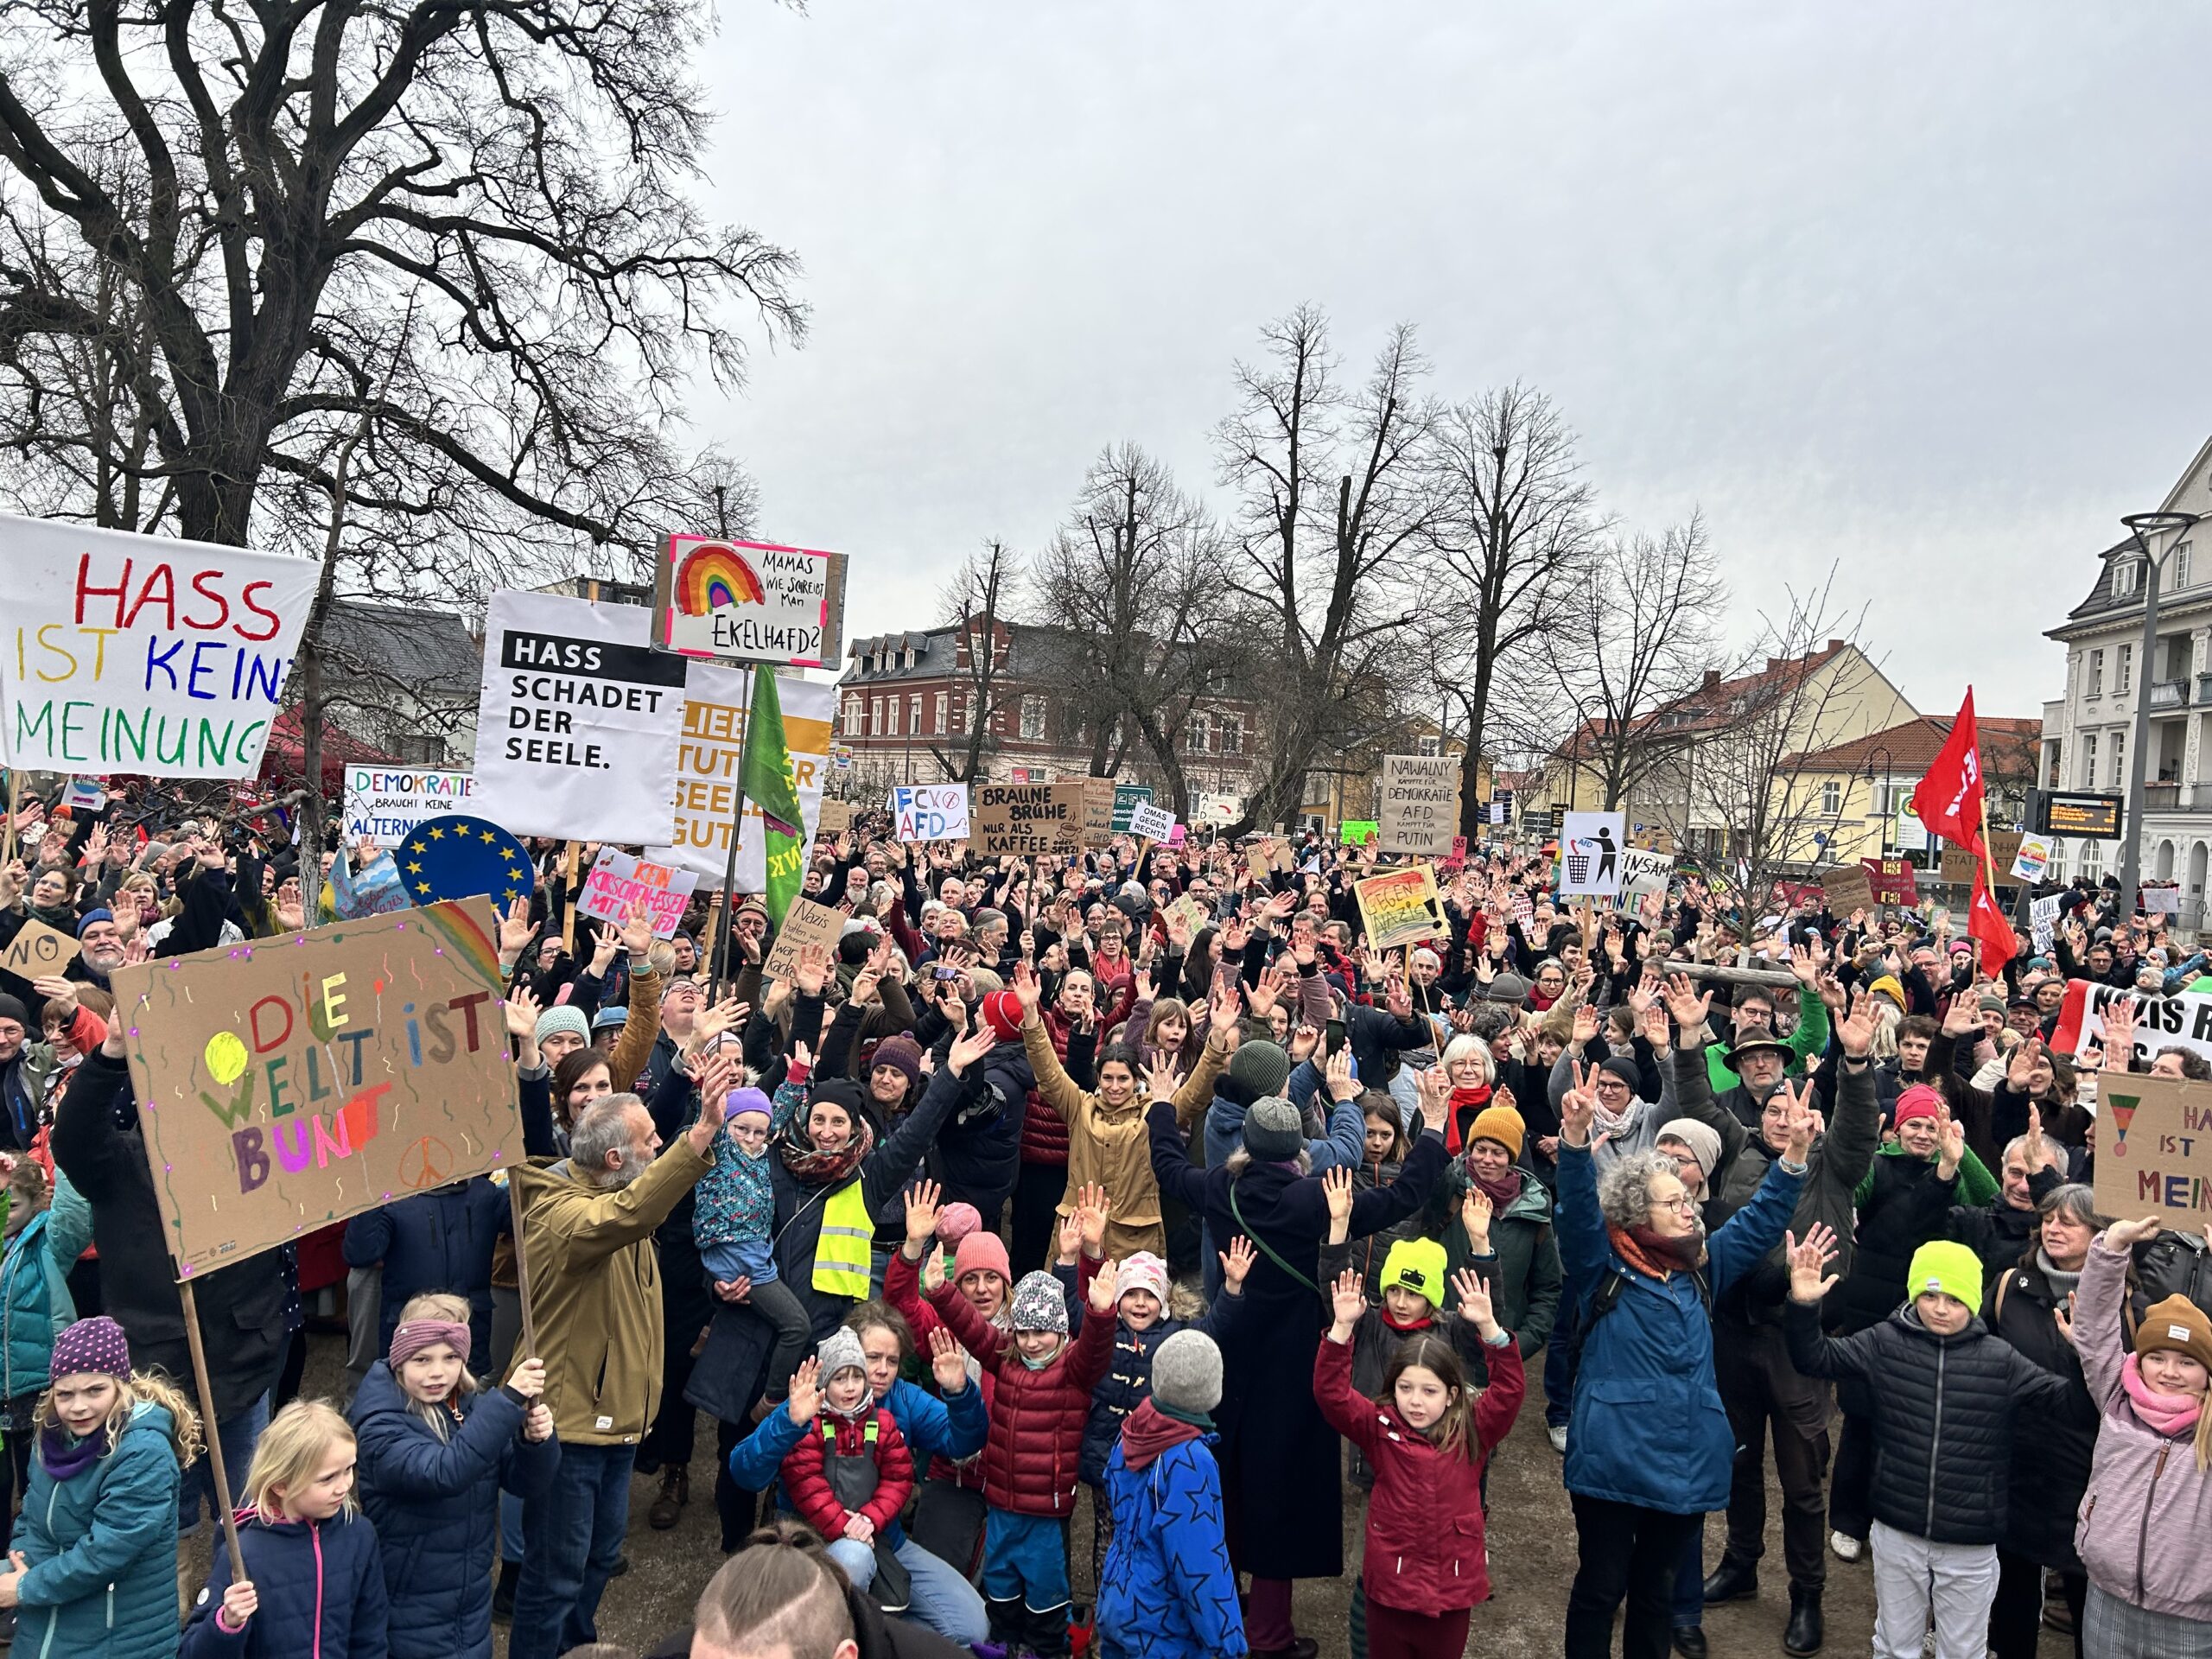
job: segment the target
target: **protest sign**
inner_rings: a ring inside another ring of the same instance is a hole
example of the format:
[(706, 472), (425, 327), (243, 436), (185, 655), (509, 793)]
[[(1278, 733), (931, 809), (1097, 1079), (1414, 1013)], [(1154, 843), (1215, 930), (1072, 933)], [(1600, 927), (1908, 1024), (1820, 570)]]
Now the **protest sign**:
[(0, 957), (0, 968), (27, 980), (62, 974), (70, 963), (79, 958), (79, 942), (71, 935), (32, 918), (27, 919)]
[(1432, 870), (1424, 864), (1362, 879), (1354, 884), (1354, 893), (1360, 910), (1370, 951), (1382, 951), (1448, 935)]
[(1264, 885), (1268, 883), (1274, 867), (1274, 853), (1279, 843), (1272, 838), (1264, 838), (1249, 844), (1243, 851), (1248, 875), (1255, 881)]
[(2061, 912), (2063, 895), (2056, 893), (2031, 900), (2030, 915), (2032, 944), (2035, 954), (2046, 957), (2051, 954), (2056, 926)]
[(2180, 909), (2181, 892), (2177, 886), (2146, 886), (2140, 889), (2141, 908), (2146, 914), (2162, 914), (2177, 918)]
[(1172, 812), (1147, 800), (1132, 808), (1129, 823), (1129, 832), (1141, 838), (1161, 842), (1169, 841), (1177, 822)]
[[(2105, 1010), (2116, 1000), (2133, 998), (2135, 1015), (2133, 1058), (2146, 1066), (2164, 1047), (2179, 1046), (2212, 1059), (2212, 994), (2189, 991), (2146, 995), (2133, 989), (2070, 979), (2050, 1042), (2053, 1051), (2075, 1054), (2092, 1043), (2103, 1044)], [(2111, 1063), (2117, 1068), (2120, 1058), (2113, 1055)]]
[(86, 770), (181, 778), (243, 779), (257, 774), (313, 596), (319, 567), (310, 561), (0, 513), (0, 613), (7, 619), (6, 646), (0, 657), (0, 743), (11, 766), (67, 773)]
[[(451, 815), (416, 827), (394, 855), (404, 903), (418, 905), (486, 895), (503, 909), (532, 893), (536, 873), (528, 850), (502, 827), (471, 815)], [(373, 908), (395, 909), (393, 903), (378, 902)]]
[[(1983, 867), (1981, 856), (1964, 848), (1947, 845), (1940, 857), (1940, 878), (1947, 883), (1971, 886), (1976, 871)], [(2018, 831), (1992, 830), (1986, 838), (1993, 867), (1999, 874), (1999, 881), (2009, 885), (2012, 864), (2018, 857), (2024, 837)]]
[(851, 826), (853, 817), (852, 804), (847, 801), (824, 798), (820, 804), (816, 830), (817, 835), (832, 836), (848, 831)]
[(647, 644), (650, 618), (644, 607), (604, 605), (543, 594), (502, 591), (493, 594), (487, 613), (476, 760), (476, 810), (517, 834), (664, 846), (671, 839), (679, 724), (687, 664)]
[(763, 982), (792, 978), (796, 973), (800, 950), (810, 945), (819, 946), (830, 953), (833, 964), (847, 918), (840, 911), (802, 896), (794, 899), (790, 910), (780, 924), (763, 972)]
[(366, 836), (386, 849), (397, 846), (416, 825), (432, 817), (474, 810), (474, 780), (471, 774), (461, 772), (394, 769), (355, 766), (346, 769), (342, 842), (349, 847)]
[(1379, 822), (1370, 820), (1343, 820), (1338, 826), (1340, 844), (1350, 846), (1365, 846), (1372, 843), (1379, 833)]
[(382, 1204), (524, 1160), (515, 1084), (500, 1014), (501, 980), (491, 906), (481, 899), (438, 904), (123, 968), (111, 978), (168, 1248), (179, 1278), (252, 1255)]
[(1118, 789), (1110, 779), (1088, 778), (1082, 780), (1083, 822), (1083, 842), (1086, 847), (1099, 848), (1109, 845), (1116, 832), (1115, 817)]
[(1383, 760), (1378, 812), (1378, 842), (1383, 849), (1427, 856), (1446, 854), (1457, 832), (1459, 806), (1460, 762), (1452, 756), (1389, 755)]
[(1080, 850), (1084, 826), (1084, 783), (1078, 780), (1058, 784), (977, 785), (973, 791), (972, 836), (981, 854), (986, 856), (1015, 855), (1030, 856)]
[(1623, 879), (1621, 852), (1626, 842), (1625, 813), (1568, 811), (1564, 814), (1560, 834), (1558, 893), (1564, 895), (1612, 896), (1620, 893)]
[(1150, 786), (1116, 785), (1114, 791), (1112, 830), (1117, 834), (1135, 833), (1132, 828), (1132, 817), (1137, 806), (1150, 804), (1154, 798), (1154, 791)]
[(89, 778), (73, 778), (66, 786), (59, 804), (70, 810), (74, 813), (97, 812), (105, 805), (107, 797), (101, 779)]
[(746, 664), (762, 663), (794, 667), (821, 667), (835, 658), (826, 653), (834, 587), (842, 598), (842, 579), (833, 579), (833, 566), (843, 557), (825, 551), (690, 535), (672, 535), (656, 565), (652, 636), (663, 650), (693, 658)]
[(897, 840), (911, 842), (965, 840), (969, 835), (969, 785), (957, 784), (893, 786), (887, 807), (893, 818)]
[(1624, 903), (1649, 893), (1665, 893), (1669, 884), (1675, 862), (1673, 855), (1630, 846), (1621, 852), (1622, 887), (1621, 897)]
[(1866, 870), (1856, 865), (1838, 867), (1821, 873), (1821, 888), (1825, 907), (1832, 916), (1847, 917), (1856, 912), (1873, 909), (1875, 903), (1872, 887)]
[(1909, 906), (1917, 902), (1917, 868), (1906, 858), (1860, 859), (1860, 866), (1866, 874), (1874, 899), (1881, 901)]
[(1187, 937), (1194, 938), (1198, 931), (1211, 925), (1212, 918), (1211, 912), (1203, 901), (1190, 894), (1179, 896), (1163, 911), (1163, 922), (1179, 918), (1187, 930)]
[(1178, 821), (1172, 825), (1166, 839), (1166, 844), (1172, 848), (1180, 848), (1186, 844), (1188, 838), (1187, 826)]
[(2053, 849), (2050, 839), (2040, 836), (2023, 836), (2012, 865), (2012, 874), (2020, 880), (2032, 882), (2042, 880), (2050, 863)]
[(639, 859), (611, 848), (602, 847), (586, 876), (577, 909), (581, 915), (620, 923), (626, 919), (633, 906), (642, 907), (657, 938), (670, 938), (677, 930), (698, 878), (696, 874)]
[(2094, 1178), (2095, 1208), (2103, 1214), (2131, 1217), (2157, 1214), (2169, 1225), (2196, 1234), (2212, 1214), (2212, 1084), (2107, 1071), (2100, 1081), (2099, 1132)]
[[(666, 843), (647, 842), (649, 857), (693, 874), (709, 892), (721, 889), (726, 870), (752, 694), (752, 671), (696, 661), (688, 664), (677, 755), (673, 836)], [(785, 675), (777, 683), (792, 780), (804, 819), (799, 855), (804, 858), (819, 822), (836, 689)], [(767, 836), (757, 802), (747, 800), (738, 851), (737, 890), (764, 894), (767, 889)]]

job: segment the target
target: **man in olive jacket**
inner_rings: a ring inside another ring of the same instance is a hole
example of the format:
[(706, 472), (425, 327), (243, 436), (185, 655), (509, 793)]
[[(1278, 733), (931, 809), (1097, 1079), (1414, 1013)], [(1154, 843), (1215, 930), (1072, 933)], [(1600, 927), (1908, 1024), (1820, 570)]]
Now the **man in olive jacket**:
[(626, 1527), (634, 1450), (657, 1408), (663, 1359), (663, 1314), (654, 1229), (712, 1167), (713, 1137), (724, 1125), (721, 1112), (704, 1112), (664, 1157), (648, 1108), (635, 1094), (613, 1094), (596, 1101), (575, 1124), (568, 1160), (515, 1169), (538, 1354), (549, 1366), (543, 1401), (553, 1414), (563, 1457), (550, 1490), (524, 1507), (524, 1558), (511, 1634), (510, 1659), (548, 1659), (595, 1641), (595, 1607), (619, 1558)]
[[(1799, 1372), (1790, 1359), (1778, 1316), (1788, 1293), (1788, 1268), (1778, 1246), (1714, 1308), (1715, 1364), (1719, 1389), (1736, 1440), (1726, 1554), (1704, 1586), (1704, 1600), (1714, 1602), (1754, 1597), (1765, 1520), (1764, 1449), (1770, 1429), (1784, 1504), (1783, 1540), (1792, 1608), (1783, 1645), (1791, 1656), (1816, 1652), (1822, 1638), (1824, 1482), (1829, 1455), (1827, 1385)], [(1801, 1241), (1817, 1223), (1832, 1228), (1847, 1266), (1853, 1234), (1854, 1191), (1870, 1167), (1880, 1141), (1880, 1114), (1871, 1052), (1875, 1024), (1864, 992), (1834, 1032), (1842, 1055), (1837, 1068), (1836, 1121), (1814, 1146), (1790, 1229)], [(1702, 1047), (1705, 1002), (1678, 978), (1667, 999), (1681, 1032), (1674, 1060), (1677, 1109), (1719, 1133), (1724, 1151), (1709, 1180), (1708, 1225), (1718, 1225), (1755, 1193), (1780, 1148), (1783, 1093), (1777, 1090), (1757, 1129), (1747, 1128), (1713, 1097)]]

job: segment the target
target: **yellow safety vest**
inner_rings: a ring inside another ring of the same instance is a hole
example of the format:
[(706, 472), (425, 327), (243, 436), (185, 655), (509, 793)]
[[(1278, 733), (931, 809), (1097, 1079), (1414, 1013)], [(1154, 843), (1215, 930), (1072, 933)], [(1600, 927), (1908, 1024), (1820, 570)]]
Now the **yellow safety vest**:
[(817, 1292), (863, 1301), (871, 1295), (872, 1249), (874, 1225), (863, 1194), (863, 1180), (856, 1178), (826, 1198), (815, 1252), (811, 1286)]

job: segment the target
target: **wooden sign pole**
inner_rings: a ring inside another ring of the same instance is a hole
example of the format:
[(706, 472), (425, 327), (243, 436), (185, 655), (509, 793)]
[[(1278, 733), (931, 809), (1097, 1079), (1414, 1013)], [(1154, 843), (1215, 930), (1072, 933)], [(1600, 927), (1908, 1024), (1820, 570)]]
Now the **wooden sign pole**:
[(524, 1243), (524, 1216), (520, 1195), (511, 1168), (506, 1183), (513, 1234), (518, 1287), (523, 1331), (524, 1352), (526, 1357), (537, 1357), (526, 1249)]
[(20, 798), (20, 769), (10, 768), (7, 792), (7, 821), (4, 832), (4, 846), (0, 848), (0, 868), (16, 860), (18, 849), (16, 818)]
[(575, 945), (575, 931), (577, 903), (576, 887), (579, 871), (580, 843), (573, 838), (566, 842), (563, 866), (563, 912), (562, 923), (562, 940), (563, 953), (573, 956)]
[(229, 1480), (223, 1457), (216, 1412), (196, 1304), (195, 1287), (191, 1279), (185, 1279), (178, 1287), (203, 1421), (205, 1450), (210, 1460), (219, 1512), (230, 1554), (233, 1580), (247, 1578), (240, 1550)]

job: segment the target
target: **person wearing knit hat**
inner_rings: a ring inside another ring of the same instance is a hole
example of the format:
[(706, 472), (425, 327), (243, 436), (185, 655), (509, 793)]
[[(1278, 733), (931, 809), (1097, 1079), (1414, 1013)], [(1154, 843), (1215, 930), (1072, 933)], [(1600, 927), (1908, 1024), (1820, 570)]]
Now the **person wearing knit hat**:
[(997, 1232), (978, 1227), (958, 1240), (950, 1275), (951, 1282), (984, 1318), (995, 1320), (1005, 1309), (1014, 1279), (1006, 1245)]
[(1243, 1113), (1242, 1146), (1255, 1161), (1264, 1163), (1287, 1163), (1298, 1159), (1306, 1149), (1305, 1123), (1300, 1110), (1286, 1097), (1276, 1096), (1257, 1100)]
[(774, 1124), (774, 1104), (759, 1087), (741, 1086), (729, 1090), (719, 1103), (723, 1130), (715, 1136), (709, 1154), (714, 1165), (694, 1190), (691, 1226), (702, 1268), (709, 1284), (733, 1285), (742, 1279), (750, 1282), (745, 1305), (768, 1325), (772, 1344), (766, 1359), (766, 1397), (772, 1404), (785, 1396), (792, 1371), (806, 1353), (813, 1334), (808, 1308), (779, 1273), (775, 1256), (775, 1155), (769, 1146)]
[(1525, 1142), (1525, 1122), (1516, 1107), (1495, 1103), (1478, 1111), (1469, 1126), (1466, 1137), (1471, 1150), (1476, 1141), (1491, 1141), (1505, 1148), (1509, 1162), (1520, 1159)]
[(982, 1226), (982, 1214), (973, 1204), (956, 1201), (942, 1205), (938, 1213), (935, 1236), (940, 1242), (955, 1247)]
[(1230, 1079), (1249, 1092), (1249, 1099), (1282, 1095), (1292, 1069), (1288, 1054), (1278, 1045), (1267, 1039), (1242, 1042), (1230, 1060), (1226, 1070)]
[(977, 995), (985, 997), (1002, 992), (1005, 988), (1005, 981), (995, 969), (979, 965), (967, 969), (969, 984)]
[[(2196, 1391), (2201, 1394), (2212, 1379), (2212, 1319), (2184, 1295), (2174, 1293), (2146, 1308), (2137, 1325), (2133, 1351), (2139, 1361), (2158, 1354), (2177, 1354), (2196, 1363)], [(2175, 1373), (2178, 1380), (2186, 1374)]]
[(1529, 982), (1517, 973), (1505, 971), (1496, 974), (1483, 992), (1484, 1000), (1516, 1008), (1525, 1006), (1530, 989)]
[[(914, 1458), (893, 1414), (874, 1398), (861, 1338), (842, 1325), (822, 1340), (817, 1351), (819, 1405), (811, 1423), (805, 1423), (780, 1464), (781, 1488), (795, 1513), (829, 1541), (825, 1553), (857, 1591), (871, 1592), (887, 1611), (906, 1611), (913, 1606), (910, 1576), (899, 1554), (900, 1514), (915, 1487)], [(785, 1415), (796, 1416), (799, 1396), (795, 1393)]]
[(550, 1067), (567, 1054), (588, 1045), (591, 1027), (582, 1011), (573, 1006), (558, 1004), (545, 1008), (538, 1016), (535, 1027), (535, 1039), (543, 1063)]
[(128, 1340), (121, 1325), (111, 1317), (97, 1316), (71, 1324), (54, 1340), (48, 1374), (56, 1380), (84, 1376), (103, 1376), (127, 1381), (131, 1372)]
[(1710, 1194), (1710, 1184), (1723, 1157), (1723, 1144), (1719, 1134), (1706, 1123), (1690, 1116), (1668, 1120), (1657, 1130), (1655, 1144), (1659, 1151), (1675, 1157), (1678, 1176), (1695, 1197), (1701, 1198)]
[(1133, 1253), (1120, 1263), (1118, 1317), (1129, 1330), (1141, 1332), (1153, 1328), (1166, 1314), (1170, 1278), (1165, 1260), (1148, 1250)]
[[(826, 1392), (847, 1371), (858, 1371), (864, 1394), (868, 1381), (865, 1353), (859, 1334), (842, 1325), (820, 1342), (815, 1352), (818, 1366), (817, 1381)], [(849, 1400), (843, 1408), (849, 1411), (857, 1402)]]
[(1446, 1303), (1446, 1251), (1442, 1243), (1428, 1238), (1402, 1238), (1393, 1243), (1384, 1261), (1382, 1275), (1384, 1306), (1390, 1322), (1402, 1329), (1427, 1321)]
[(1887, 997), (1901, 1013), (1907, 1010), (1907, 999), (1900, 981), (1893, 975), (1885, 974), (1872, 980), (1866, 987), (1868, 995)]
[(88, 930), (95, 925), (103, 922), (112, 925), (114, 919), (112, 911), (104, 906), (99, 906), (86, 912), (79, 918), (76, 930), (77, 937), (81, 940)]
[(1179, 1421), (1203, 1427), (1211, 1427), (1210, 1415), (1218, 1405), (1224, 1391), (1224, 1360), (1215, 1338), (1203, 1332), (1191, 1328), (1167, 1337), (1153, 1354), (1152, 1400), (1163, 1413)]
[(1061, 1282), (1049, 1272), (1036, 1270), (1025, 1274), (1014, 1287), (1009, 1321), (1025, 1361), (1048, 1360), (1057, 1353), (1059, 1343), (1040, 1344), (1022, 1339), (1050, 1335), (1065, 1339), (1070, 1329), (1069, 1313)]
[(1002, 1044), (1020, 1042), (1024, 1010), (1020, 998), (1014, 991), (1001, 990), (985, 995), (979, 1006), (979, 1011), (985, 1023)]
[(870, 1061), (872, 1085), (882, 1084), (874, 1090), (880, 1103), (883, 1098), (883, 1087), (890, 1086), (890, 1080), (875, 1077), (875, 1073), (886, 1071), (895, 1072), (899, 1080), (893, 1101), (919, 1088), (921, 1075), (922, 1048), (913, 1037), (905, 1033), (896, 1033), (877, 1044)]
[[(1970, 1248), (1952, 1241), (1930, 1241), (1915, 1251), (1906, 1274), (1907, 1306), (1853, 1335), (1832, 1338), (1822, 1332), (1821, 1300), (1838, 1281), (1827, 1272), (1834, 1245), (1818, 1227), (1788, 1252), (1789, 1300), (1783, 1311), (1783, 1333), (1792, 1363), (1806, 1376), (1857, 1383), (1870, 1415), (1874, 1458), (1868, 1503), (1876, 1603), (1874, 1651), (1891, 1655), (1918, 1652), (1933, 1618), (1936, 1654), (1952, 1659), (1986, 1653), (1991, 1610), (2000, 1583), (1998, 1541), (2007, 1535), (2014, 1441), (2066, 1408), (2076, 1381), (2043, 1367), (1994, 1333), (1975, 1316), (1984, 1297), (1984, 1268)], [(2088, 1653), (2117, 1653), (2090, 1640)]]

